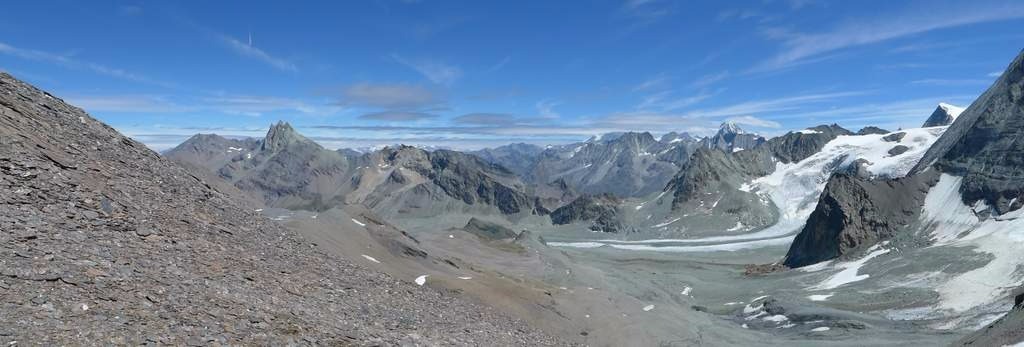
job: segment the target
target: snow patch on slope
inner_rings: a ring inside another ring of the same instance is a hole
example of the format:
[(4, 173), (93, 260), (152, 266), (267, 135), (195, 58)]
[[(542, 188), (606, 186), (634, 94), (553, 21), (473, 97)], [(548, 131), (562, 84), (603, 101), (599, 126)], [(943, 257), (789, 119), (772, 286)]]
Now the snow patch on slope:
[(962, 181), (960, 177), (944, 174), (926, 198), (922, 217), (930, 229), (931, 236), (935, 243), (932, 247), (972, 247), (974, 251), (989, 254), (993, 258), (983, 266), (952, 277), (949, 281), (937, 287), (940, 298), (938, 308), (955, 312), (962, 312), (1000, 300), (1010, 288), (1018, 287), (1024, 282), (1017, 273), (1017, 269), (1024, 265), (1024, 257), (1020, 256), (1020, 245), (1024, 243), (1024, 220), (1012, 212), (995, 218), (989, 218), (983, 221), (975, 215), (975, 211), (983, 211), (988, 208), (982, 204), (976, 204), (973, 208), (963, 204), (959, 191)]

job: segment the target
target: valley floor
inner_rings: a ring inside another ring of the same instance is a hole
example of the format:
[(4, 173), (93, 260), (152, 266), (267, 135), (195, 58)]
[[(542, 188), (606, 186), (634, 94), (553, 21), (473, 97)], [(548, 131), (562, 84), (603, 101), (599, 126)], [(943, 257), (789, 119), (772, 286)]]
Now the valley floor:
[[(859, 259), (827, 263), (805, 269), (758, 275), (744, 275), (745, 265), (775, 262), (785, 254), (786, 245), (763, 244), (752, 248), (725, 248), (699, 252), (626, 250), (607, 247), (590, 248), (556, 247), (559, 243), (582, 242), (599, 234), (566, 232), (526, 219), (515, 227), (531, 231), (528, 238), (512, 242), (487, 241), (457, 228), (472, 216), (447, 216), (442, 222), (434, 218), (390, 220), (400, 225), (388, 225), (357, 206), (317, 213), (267, 209), (264, 213), (305, 235), (329, 251), (398, 277), (451, 291), (498, 308), (572, 342), (595, 346), (644, 345), (821, 345), (861, 346), (868, 345), (945, 345), (997, 318), (1010, 309), (1010, 301), (1000, 301), (971, 312), (939, 313), (934, 308), (941, 300), (930, 286), (973, 267), (969, 264), (926, 271), (925, 264), (915, 264), (912, 256), (892, 257), (902, 251), (895, 242), (874, 248)], [(973, 254), (969, 249), (925, 248), (907, 252), (933, 253), (921, 259), (952, 259)], [(403, 240), (425, 255), (397, 246), (395, 240)], [(733, 239), (718, 244), (750, 242)]]

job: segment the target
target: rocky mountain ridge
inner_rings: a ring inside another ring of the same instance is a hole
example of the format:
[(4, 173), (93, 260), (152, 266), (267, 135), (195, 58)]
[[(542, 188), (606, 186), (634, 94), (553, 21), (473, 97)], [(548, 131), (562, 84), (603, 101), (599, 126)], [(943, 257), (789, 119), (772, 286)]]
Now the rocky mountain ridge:
[[(868, 178), (855, 178), (839, 175), (833, 176), (828, 183), (830, 193), (822, 196), (817, 209), (790, 249), (784, 263), (795, 268), (838, 257), (887, 239), (900, 232), (912, 232), (916, 216), (921, 213), (924, 198), (940, 174), (963, 178), (959, 191), (960, 203), (969, 206), (978, 206), (982, 214), (1001, 215), (1021, 208), (1019, 198), (1024, 187), (1024, 145), (1015, 140), (1024, 132), (1024, 66), (1024, 51), (1014, 59), (999, 79), (954, 121), (909, 173), (907, 177), (872, 181)], [(874, 208), (878, 201), (898, 201), (903, 202), (895, 209), (902, 212), (893, 214), (891, 208)]]

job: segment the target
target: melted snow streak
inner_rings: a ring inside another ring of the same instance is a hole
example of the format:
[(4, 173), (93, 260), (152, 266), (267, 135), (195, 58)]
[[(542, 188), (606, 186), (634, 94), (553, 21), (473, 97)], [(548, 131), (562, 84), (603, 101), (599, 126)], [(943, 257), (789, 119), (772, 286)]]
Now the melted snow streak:
[[(616, 249), (639, 251), (682, 252), (701, 252), (732, 251), (790, 244), (813, 210), (828, 179), (836, 169), (850, 166), (859, 159), (866, 159), (862, 166), (875, 176), (892, 178), (905, 176), (947, 127), (904, 129), (906, 134), (900, 142), (890, 142), (883, 139), (886, 135), (862, 135), (840, 136), (826, 144), (821, 151), (799, 162), (787, 164), (778, 163), (775, 171), (770, 175), (759, 178), (743, 185), (740, 189), (758, 194), (773, 203), (781, 211), (778, 223), (750, 234), (684, 239), (656, 239), (627, 241), (606, 239), (571, 242), (548, 242), (551, 246), (582, 248), (595, 248), (605, 246)], [(902, 145), (910, 148), (900, 155), (892, 156), (887, 152), (897, 145)], [(677, 222), (678, 218), (652, 227), (657, 228)]]
[(372, 262), (376, 263), (380, 263), (380, 261), (379, 261), (373, 257), (363, 254), (362, 257)]
[(353, 222), (358, 225), (364, 227), (366, 226), (366, 224), (361, 222), (360, 221), (353, 218), (352, 221)]

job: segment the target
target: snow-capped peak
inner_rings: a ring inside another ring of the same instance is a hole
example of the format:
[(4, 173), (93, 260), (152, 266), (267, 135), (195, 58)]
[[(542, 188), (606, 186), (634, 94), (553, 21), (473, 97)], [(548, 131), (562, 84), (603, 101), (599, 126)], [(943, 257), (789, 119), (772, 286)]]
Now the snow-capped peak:
[(953, 105), (946, 103), (939, 103), (939, 107), (943, 109), (949, 115), (954, 118), (958, 117), (965, 109), (965, 108)]
[(720, 126), (719, 133), (728, 134), (741, 134), (745, 132), (740, 128), (738, 124), (732, 121), (724, 121)]

